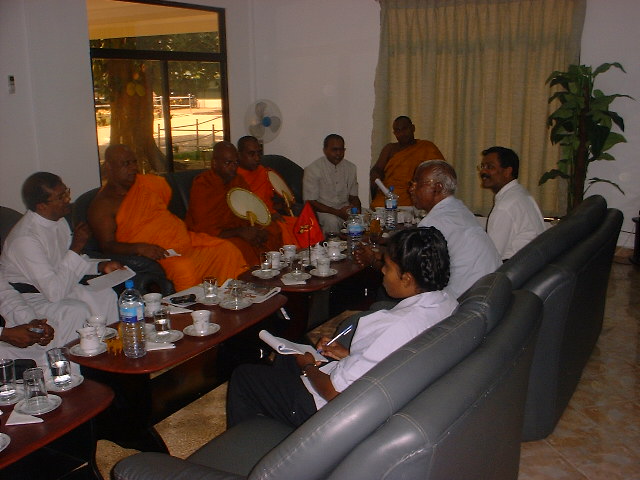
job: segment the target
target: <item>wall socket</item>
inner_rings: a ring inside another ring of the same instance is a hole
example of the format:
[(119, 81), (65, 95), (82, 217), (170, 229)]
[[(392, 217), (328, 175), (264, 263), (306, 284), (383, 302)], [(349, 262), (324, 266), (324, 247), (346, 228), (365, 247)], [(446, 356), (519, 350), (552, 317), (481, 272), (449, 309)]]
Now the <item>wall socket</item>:
[(8, 84), (9, 94), (14, 94), (15, 92), (15, 79), (13, 75), (9, 75), (8, 78)]

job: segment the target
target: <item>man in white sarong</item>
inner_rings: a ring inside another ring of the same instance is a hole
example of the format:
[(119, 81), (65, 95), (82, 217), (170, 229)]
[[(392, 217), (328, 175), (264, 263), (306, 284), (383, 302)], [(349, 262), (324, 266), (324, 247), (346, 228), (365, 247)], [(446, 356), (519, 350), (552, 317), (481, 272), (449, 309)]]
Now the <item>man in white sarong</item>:
[[(78, 337), (76, 332), (91, 315), (105, 315), (108, 323), (116, 322), (118, 318), (116, 294), (111, 288), (93, 292), (79, 282), (86, 275), (108, 273), (123, 266), (118, 262), (110, 261), (95, 262), (79, 254), (91, 234), (86, 224), (77, 225), (72, 234), (65, 217), (70, 211), (70, 191), (58, 176), (45, 172), (38, 172), (28, 177), (22, 188), (22, 195), (28, 211), (14, 227), (6, 239), (0, 258), (0, 271), (8, 282), (21, 293), (22, 297), (38, 318), (47, 318), (56, 333), (48, 348), (61, 346)], [(5, 311), (1, 311), (9, 325), (29, 322), (17, 312)]]

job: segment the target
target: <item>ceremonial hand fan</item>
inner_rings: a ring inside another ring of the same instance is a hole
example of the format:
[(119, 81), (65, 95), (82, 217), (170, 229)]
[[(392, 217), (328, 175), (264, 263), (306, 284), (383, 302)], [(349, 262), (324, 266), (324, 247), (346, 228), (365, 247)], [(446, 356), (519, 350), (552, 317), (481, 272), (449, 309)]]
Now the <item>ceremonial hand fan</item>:
[(288, 186), (282, 177), (276, 172), (272, 170), (268, 170), (268, 177), (276, 193), (281, 196), (284, 200), (291, 216), (293, 216), (293, 213), (291, 209), (291, 205), (295, 200), (293, 193)]
[(227, 194), (227, 202), (233, 213), (240, 218), (249, 220), (251, 227), (257, 223), (263, 226), (269, 225), (271, 221), (271, 215), (265, 203), (257, 196), (251, 192), (245, 189), (236, 187), (231, 189)]

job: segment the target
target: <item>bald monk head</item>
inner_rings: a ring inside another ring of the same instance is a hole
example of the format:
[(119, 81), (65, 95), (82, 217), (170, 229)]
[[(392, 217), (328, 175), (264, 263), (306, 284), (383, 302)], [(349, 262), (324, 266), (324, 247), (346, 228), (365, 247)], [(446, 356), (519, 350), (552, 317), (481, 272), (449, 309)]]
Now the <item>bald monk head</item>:
[(123, 189), (128, 190), (132, 187), (135, 182), (138, 171), (137, 161), (134, 153), (128, 146), (120, 144), (109, 145), (105, 152), (105, 171), (108, 184), (115, 187), (119, 187)]
[(239, 162), (239, 157), (237, 149), (232, 143), (226, 141), (222, 141), (214, 144), (211, 166), (212, 170), (222, 179), (225, 184), (229, 183), (237, 174), (237, 170)]
[(411, 145), (411, 144), (415, 143), (415, 127), (410, 118), (406, 116), (398, 116), (394, 121), (392, 126), (394, 135), (401, 146)]

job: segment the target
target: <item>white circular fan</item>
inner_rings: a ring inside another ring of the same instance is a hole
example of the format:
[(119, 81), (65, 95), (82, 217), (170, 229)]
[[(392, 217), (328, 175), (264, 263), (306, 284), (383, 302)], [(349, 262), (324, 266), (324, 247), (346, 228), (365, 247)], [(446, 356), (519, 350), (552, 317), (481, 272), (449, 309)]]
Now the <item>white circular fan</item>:
[(233, 187), (227, 194), (227, 202), (233, 213), (240, 218), (248, 220), (253, 227), (257, 223), (263, 226), (268, 226), (271, 222), (271, 215), (265, 203), (255, 194), (243, 188)]
[(263, 100), (257, 101), (250, 105), (245, 116), (245, 123), (249, 133), (258, 139), (264, 142), (269, 142), (275, 138), (278, 134), (282, 125), (282, 116), (280, 111), (276, 104), (269, 100)]

